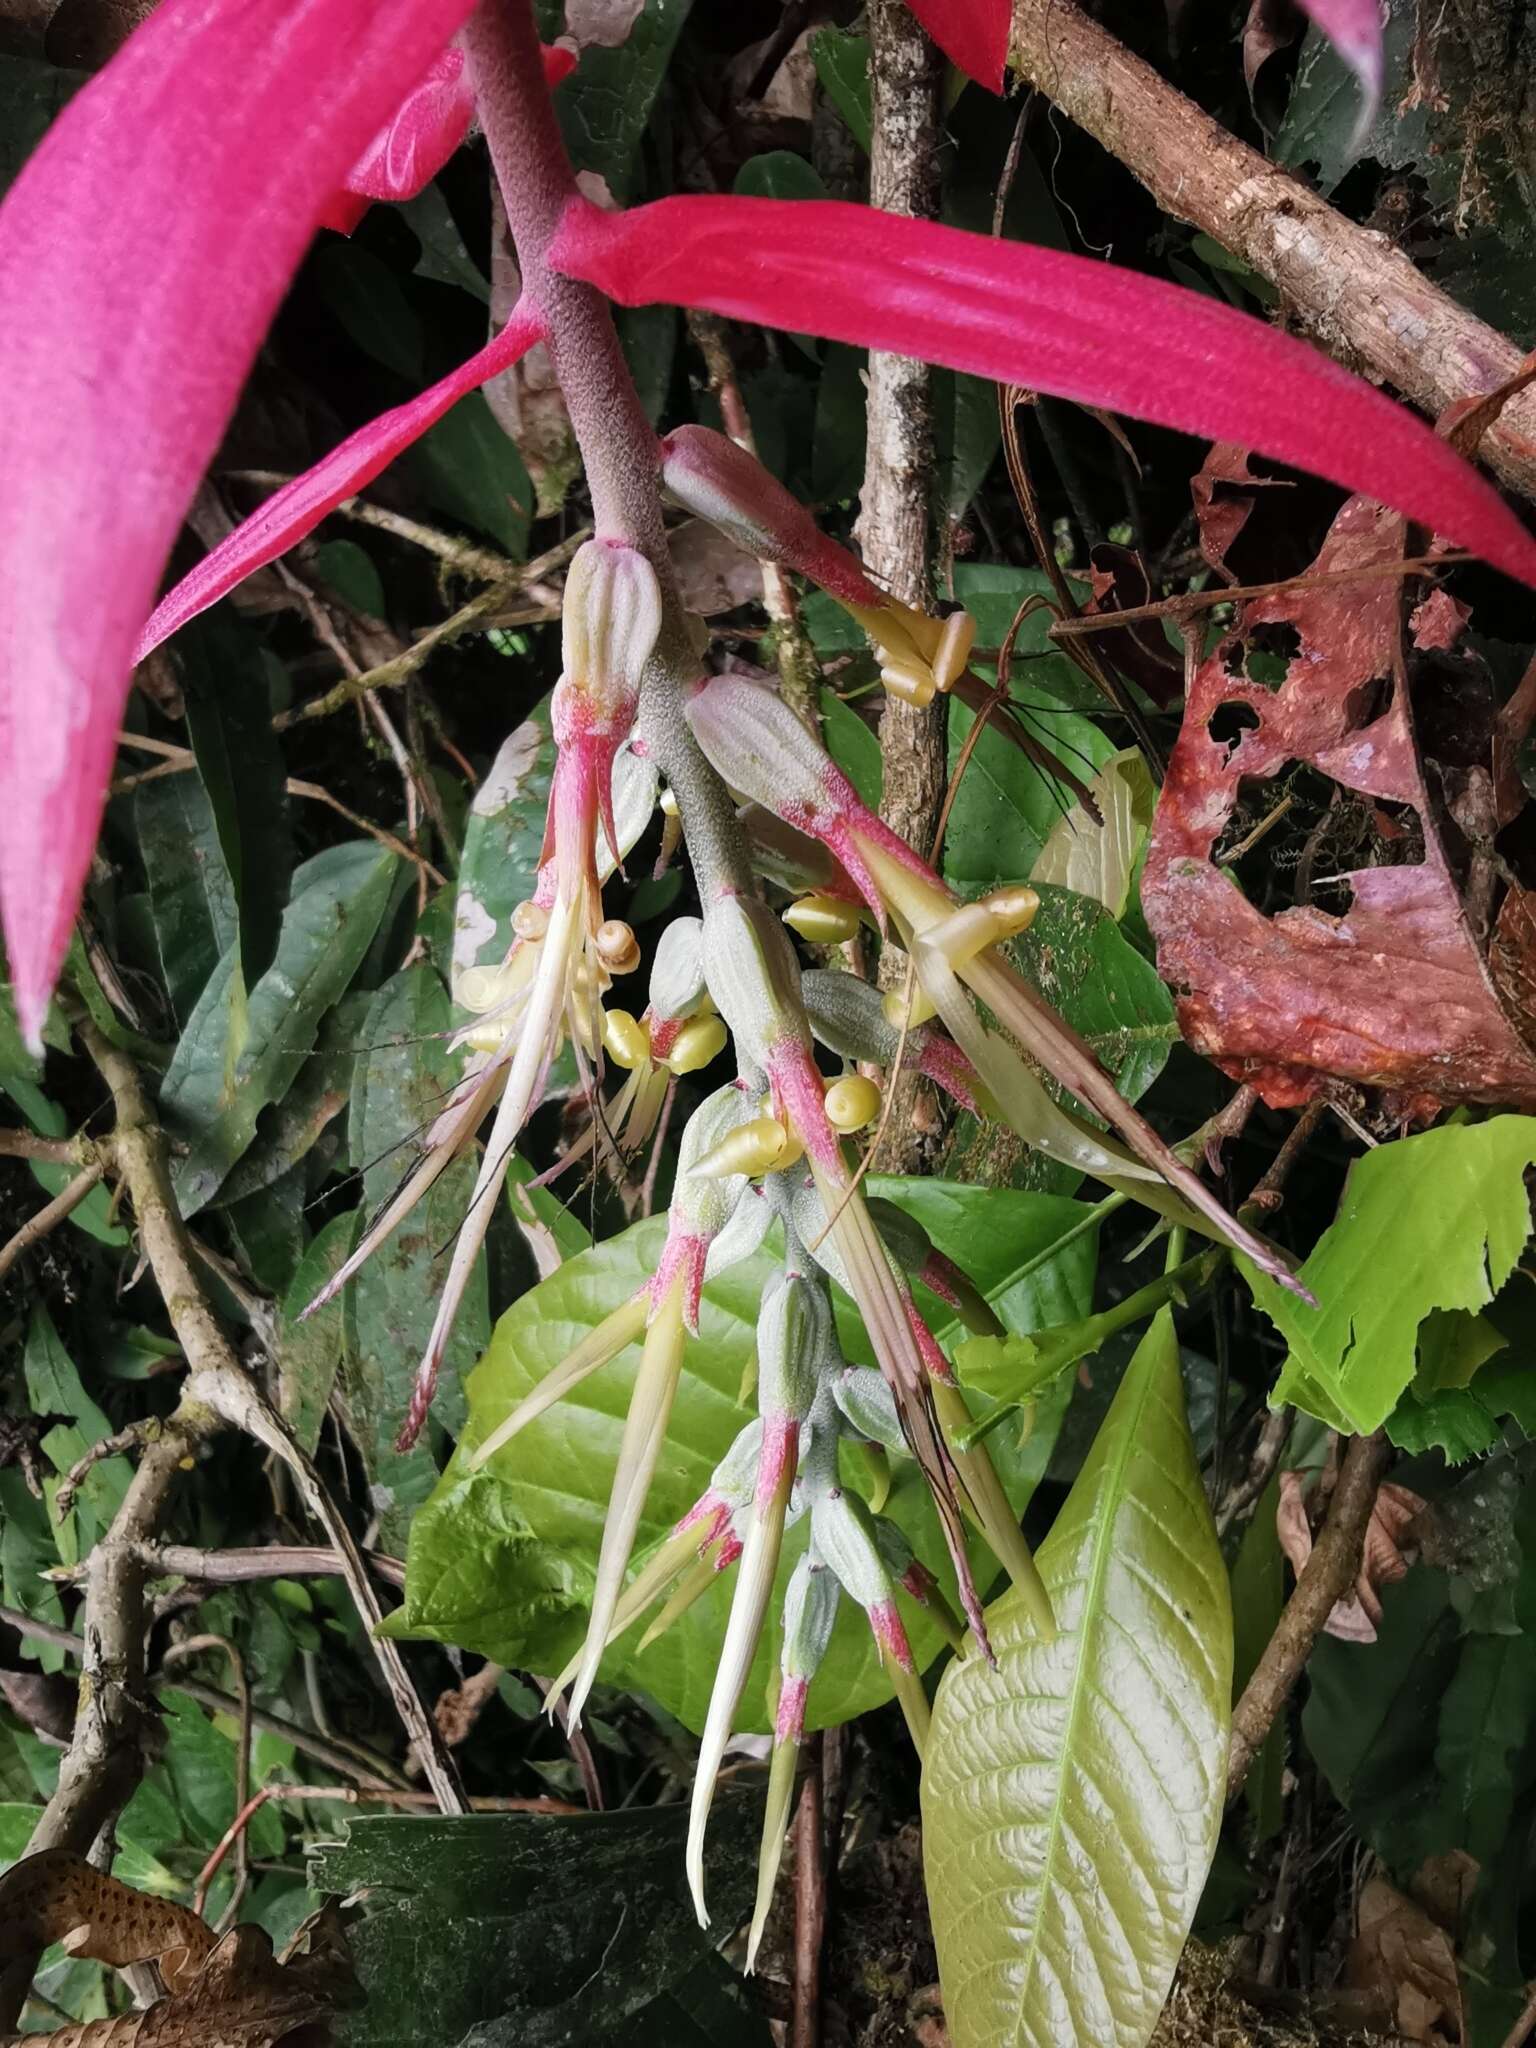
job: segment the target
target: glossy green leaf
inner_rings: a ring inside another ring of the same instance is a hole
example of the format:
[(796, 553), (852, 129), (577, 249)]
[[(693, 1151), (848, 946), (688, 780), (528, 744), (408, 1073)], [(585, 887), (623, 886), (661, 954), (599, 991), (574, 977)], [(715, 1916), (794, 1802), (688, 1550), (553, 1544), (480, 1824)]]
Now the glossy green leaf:
[[(365, 1031), (372, 994), (356, 990), (343, 997), (325, 1018), (315, 1047), (284, 1096), (262, 1113), (252, 1145), (231, 1171), (220, 1190), (220, 1203), (235, 1202), (271, 1185), (307, 1157), (325, 1133), (337, 1131), (336, 1121), (348, 1105), (355, 1062), (366, 1042)], [(336, 1145), (343, 1156), (332, 1163), (345, 1166), (345, 1146)]]
[(421, 250), (415, 269), (415, 275), (461, 288), (488, 306), (491, 296), (489, 282), (469, 254), (462, 235), (439, 185), (434, 181), (408, 201), (396, 203), (396, 210), (417, 236)]
[(1088, 897), (1041, 882), (1038, 886), (1042, 904), (1031, 927), (1006, 948), (1015, 965), (1090, 1045), (1128, 1100), (1137, 1100), (1161, 1072), (1179, 1035), (1171, 996), (1152, 966), (1123, 935), (1111, 915)]
[[(766, 2048), (767, 2028), (748, 2001), (720, 2003), (718, 1962), (695, 1918), (682, 1873), (686, 1807), (675, 1804), (583, 1815), (368, 1818), (345, 1823), (343, 1843), (323, 1846), (311, 1867), (314, 1888), (359, 1899), (362, 1909), (348, 1936), (367, 2003), (337, 2023), (339, 2048), (419, 2048), (422, 2043), (460, 2043), (462, 2048), (747, 2048)], [(749, 1904), (759, 1811), (755, 1798), (722, 1798), (713, 1817), (708, 1855), (711, 1898), (726, 1925), (737, 1925)], [(735, 2022), (725, 2035), (699, 2031), (709, 2014), (725, 2011)]]
[(925, 1862), (949, 2031), (956, 2048), (1143, 2047), (1160, 2013), (1214, 1853), (1223, 1806), (1232, 1660), (1230, 1590), (1189, 1435), (1172, 1314), (1164, 1310), (1142, 1343), (1088, 1460), (1038, 1557), (1061, 1629), (1054, 1643), (1040, 1641), (1015, 1595), (1005, 1595), (989, 1616), (997, 1668), (975, 1656), (949, 1666), (939, 1687), (923, 1781)]
[(535, 886), (555, 757), (547, 698), (505, 740), (475, 794), (466, 825), (455, 906), (452, 969), (455, 984), (467, 967), (500, 962), (512, 941), (511, 912), (532, 894)]
[(183, 1214), (192, 1215), (216, 1194), (230, 1168), (252, 1142), (261, 1111), (287, 1093), (314, 1043), (323, 1016), (345, 991), (369, 947), (389, 900), (397, 858), (369, 839), (329, 849), (297, 869), (274, 963), (249, 995), (246, 1031), (237, 1060), (227, 1065), (227, 1015), (238, 957), (234, 949), (226, 954), (198, 1002), (161, 1087), (161, 1105), (167, 1126), (187, 1149), (174, 1163), (173, 1180)]
[(224, 953), (236, 942), (238, 917), (234, 888), (220, 846), (207, 790), (198, 774), (177, 774), (142, 785), (134, 795), (135, 824), (148, 880), (151, 913), (161, 962), (176, 1018), (186, 1020)]
[(266, 660), (260, 647), (225, 613), (216, 609), (191, 622), (177, 639), (190, 743), (210, 804), (217, 839), (236, 904), (239, 956), (244, 987), (250, 991), (274, 961), (292, 864), (284, 764), (271, 721), (272, 707)]
[[(1043, 773), (1012, 741), (989, 729), (982, 734), (961, 776), (947, 828), (943, 856), (943, 876), (957, 890), (970, 896), (1003, 883), (1028, 881), (1057, 822), (1069, 814), (1076, 800), (1069, 785)], [(1026, 720), (1044, 748), (1081, 780), (1090, 779), (1114, 748), (1086, 717), (1071, 714)], [(949, 723), (949, 774), (954, 776), (975, 716), (964, 704), (952, 702)], [(1032, 686), (1031, 697), (1045, 701), (1038, 688)]]
[[(426, 1437), (403, 1455), (393, 1448), (436, 1313), (449, 1246), (471, 1199), (477, 1160), (469, 1154), (449, 1166), (405, 1222), (370, 1255), (347, 1290), (346, 1386), (351, 1429), (386, 1517), (387, 1542), (404, 1537), (404, 1517), (425, 1499), (437, 1480), (437, 1465)], [(371, 1215), (390, 1198), (418, 1155), (418, 1137), (439, 1111), (463, 1063), (447, 1049), (452, 1005), (432, 969), (420, 964), (398, 974), (380, 990), (368, 1014), (354, 1076), (349, 1127), (352, 1155), (363, 1164), (364, 1206)], [(468, 1285), (448, 1348), (434, 1406), (435, 1419), (455, 1434), (464, 1418), (464, 1378), (485, 1346), (491, 1330), (483, 1253)]]
[(1285, 1336), (1291, 1349), (1271, 1399), (1301, 1407), (1333, 1427), (1366, 1434), (1384, 1424), (1415, 1375), (1420, 1327), (1434, 1310), (1484, 1308), (1513, 1270), (1532, 1228), (1523, 1175), (1536, 1158), (1536, 1118), (1501, 1114), (1479, 1124), (1452, 1124), (1378, 1147), (1352, 1165), (1337, 1216), (1300, 1271), (1319, 1305), (1312, 1309), (1242, 1263), (1255, 1298)]
[[(523, 1432), (479, 1473), (468, 1473), (464, 1456), (592, 1326), (632, 1296), (653, 1269), (666, 1224), (657, 1216), (573, 1259), (504, 1314), (469, 1386), (470, 1414), (460, 1451), (411, 1530), (405, 1606), (391, 1631), (450, 1641), (517, 1668), (557, 1669), (581, 1639), (619, 1439), (639, 1355), (634, 1346)], [(1013, 1328), (1042, 1327), (1083, 1312), (1091, 1289), (1096, 1251), (1086, 1236), (1024, 1279), (1020, 1270), (1080, 1218), (1081, 1206), (1060, 1199), (924, 1181), (875, 1184), (918, 1217), (939, 1249), (959, 1262)], [(663, 1536), (702, 1492), (714, 1466), (750, 1415), (737, 1399), (753, 1349), (757, 1306), (774, 1262), (766, 1253), (721, 1275), (706, 1289), (700, 1340), (689, 1347), (667, 1439), (640, 1534), (643, 1545)], [(691, 1727), (703, 1724), (732, 1587), (728, 1574), (643, 1654), (631, 1649), (640, 1629), (610, 1649), (602, 1675), (650, 1694)], [(812, 1725), (841, 1721), (890, 1696), (862, 1617), (846, 1608), (809, 1700)], [(1022, 1508), (1048, 1459), (1067, 1390), (1063, 1384), (1021, 1447), (1000, 1431), (990, 1445), (1010, 1494)], [(931, 1568), (945, 1573), (943, 1542), (925, 1485), (913, 1465), (897, 1465), (889, 1509)], [(765, 1651), (742, 1699), (740, 1726), (765, 1726)], [(915, 1654), (924, 1664), (936, 1655), (940, 1638), (920, 1609), (905, 1612)], [(839, 1326), (849, 1357), (868, 1358), (867, 1341), (852, 1312), (843, 1313)], [(797, 1525), (786, 1544), (783, 1580), (804, 1546), (805, 1529)], [(869, 1484), (861, 1462), (850, 1454), (844, 1478), (861, 1491)], [(942, 1341), (949, 1311), (929, 1302)]]

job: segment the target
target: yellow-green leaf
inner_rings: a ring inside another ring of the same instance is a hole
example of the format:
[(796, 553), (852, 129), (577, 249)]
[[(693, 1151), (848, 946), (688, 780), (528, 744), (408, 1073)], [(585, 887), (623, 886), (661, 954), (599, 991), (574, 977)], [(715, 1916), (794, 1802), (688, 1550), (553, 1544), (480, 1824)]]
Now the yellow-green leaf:
[(937, 1694), (923, 1786), (924, 1850), (948, 2025), (955, 2048), (1142, 2048), (1156, 2023), (1206, 1878), (1221, 1822), (1230, 1708), (1232, 1624), (1228, 1584), (1190, 1438), (1171, 1312), (1163, 1309), (1144, 1338), (1038, 1562), (1054, 1602), (1059, 1635), (1043, 1643), (1015, 1594), (1005, 1595), (988, 1616), (997, 1668), (974, 1655), (949, 1667)]

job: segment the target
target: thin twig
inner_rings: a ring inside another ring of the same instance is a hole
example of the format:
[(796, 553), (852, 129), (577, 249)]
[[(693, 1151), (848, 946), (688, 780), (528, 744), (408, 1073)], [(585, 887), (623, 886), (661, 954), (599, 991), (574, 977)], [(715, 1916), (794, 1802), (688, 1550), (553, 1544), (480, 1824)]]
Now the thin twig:
[(10, 1157), (56, 1164), (79, 1166), (87, 1162), (91, 1152), (88, 1142), (78, 1138), (60, 1139), (42, 1136), (27, 1130), (0, 1128), (0, 1157)]
[(1532, 1986), (1525, 2006), (1504, 2040), (1501, 2048), (1526, 2048), (1536, 2029), (1536, 1986)]
[(1325, 1523), (1278, 1624), (1234, 1710), (1227, 1782), (1228, 1803), (1240, 1792), (1256, 1756), (1300, 1676), (1330, 1612), (1358, 1576), (1366, 1529), (1392, 1450), (1383, 1432), (1350, 1440)]
[[(474, 544), (356, 496), (334, 507), (336, 514), (389, 533), (439, 557), (455, 569), (489, 582), (503, 582), (522, 573), (512, 558)], [(284, 472), (257, 469), (227, 472), (225, 480), (275, 490), (293, 482), (292, 476)]]
[(103, 1177), (104, 1165), (98, 1158), (80, 1171), (56, 1197), (24, 1224), (0, 1250), (0, 1279), (4, 1278), (14, 1264), (32, 1247), (43, 1240), (81, 1204)]
[(1275, 1410), (1267, 1415), (1245, 1473), (1231, 1488), (1217, 1509), (1214, 1519), (1218, 1535), (1224, 1537), (1233, 1524), (1259, 1501), (1279, 1464), (1290, 1436), (1294, 1421), (1294, 1410), (1287, 1406)]
[(787, 2048), (817, 2048), (821, 2035), (820, 2020), (822, 1960), (826, 1923), (826, 1876), (822, 1808), (822, 1737), (818, 1732), (809, 1743), (809, 1763), (798, 1798), (793, 1825), (795, 1865), (793, 1979), (793, 2004)]

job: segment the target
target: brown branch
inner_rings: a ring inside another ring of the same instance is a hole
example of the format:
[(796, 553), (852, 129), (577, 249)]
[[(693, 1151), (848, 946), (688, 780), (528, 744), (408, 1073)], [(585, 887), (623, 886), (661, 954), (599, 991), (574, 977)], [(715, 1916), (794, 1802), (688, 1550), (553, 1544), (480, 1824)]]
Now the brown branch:
[(802, 1784), (793, 1822), (795, 1863), (795, 1914), (793, 1964), (793, 2005), (787, 2048), (817, 2048), (821, 2035), (820, 2019), (822, 1964), (827, 1912), (827, 1893), (822, 1804), (823, 1735), (816, 1734), (809, 1745), (809, 1767)]
[[(1227, 132), (1068, 0), (1015, 0), (1013, 59), (1023, 75), (1136, 176), (1164, 212), (1205, 232), (1267, 280), (1320, 343), (1339, 358), (1385, 378), (1434, 417), (1458, 400), (1480, 396), (1519, 375), (1523, 359), (1516, 345), (1469, 314), (1426, 279), (1386, 238), (1351, 222), (1303, 183)], [(1484, 438), (1481, 451), (1505, 484), (1536, 497), (1536, 391), (1514, 395)]]
[[(405, 1788), (406, 1780), (391, 1762), (362, 1744), (318, 1734), (281, 1715), (256, 1705), (251, 1709), (251, 1723), (367, 1789)], [(83, 1661), (86, 1645), (83, 1637), (64, 1627), (6, 1606), (0, 1606), (0, 1623), (24, 1636), (60, 1649), (77, 1662)], [(214, 1713), (237, 1718), (241, 1706), (234, 1696), (193, 1680), (170, 1680), (157, 1673), (151, 1676), (150, 1685), (191, 1699)], [(433, 1795), (419, 1794), (423, 1800)]]
[[(870, 573), (900, 600), (927, 609), (933, 601), (935, 576), (932, 488), (935, 466), (931, 368), (907, 358), (873, 350), (868, 359), (866, 467), (856, 530)], [(870, 44), (871, 131), (870, 203), (883, 210), (915, 218), (937, 219), (939, 208), (939, 91), (944, 68), (937, 51), (901, 0), (873, 0), (866, 14)], [(889, 695), (879, 726), (882, 761), (880, 817), (914, 849), (927, 849), (943, 804), (947, 777), (947, 702), (941, 695), (921, 709)], [(910, 1172), (920, 1167), (942, 1121), (935, 1094), (918, 1076), (893, 1077), (887, 1094), (896, 1098), (876, 1164), (883, 1171)], [(880, 961), (881, 986), (899, 987), (906, 967), (897, 949), (885, 948)]]
[(14, 1264), (32, 1247), (43, 1240), (79, 1206), (104, 1176), (104, 1163), (98, 1159), (82, 1169), (57, 1196), (26, 1222), (0, 1250), (0, 1279), (4, 1278)]
[(0, 1156), (40, 1161), (48, 1163), (80, 1166), (86, 1163), (91, 1155), (89, 1144), (79, 1138), (59, 1139), (41, 1136), (30, 1131), (0, 1128)]
[(1530, 1989), (1525, 2006), (1506, 2036), (1501, 2048), (1526, 2048), (1536, 2030), (1536, 1985)]
[(1234, 1710), (1227, 1782), (1228, 1802), (1240, 1793), (1253, 1762), (1301, 1674), (1330, 1612), (1358, 1577), (1366, 1530), (1391, 1450), (1383, 1432), (1352, 1439), (1342, 1465), (1326, 1521), (1275, 1631)]

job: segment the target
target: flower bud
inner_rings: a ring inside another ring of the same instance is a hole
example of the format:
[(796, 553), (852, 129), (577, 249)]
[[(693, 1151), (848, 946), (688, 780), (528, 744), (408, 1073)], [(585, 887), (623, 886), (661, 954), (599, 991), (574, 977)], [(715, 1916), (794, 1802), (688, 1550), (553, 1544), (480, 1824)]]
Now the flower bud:
[(905, 987), (891, 989), (882, 999), (882, 1010), (887, 1023), (899, 1035), (904, 1025), (909, 1032), (929, 1022), (938, 1012), (921, 983), (914, 982), (909, 992)]
[(880, 1112), (882, 1100), (881, 1091), (875, 1083), (865, 1076), (847, 1075), (833, 1081), (826, 1091), (825, 1104), (827, 1117), (834, 1129), (845, 1135), (860, 1131), (875, 1121)]
[(758, 1406), (766, 1424), (785, 1416), (801, 1423), (808, 1416), (819, 1385), (819, 1368), (830, 1332), (831, 1313), (822, 1285), (798, 1272), (776, 1277), (763, 1295), (757, 1326), (757, 1352), (759, 1364)]
[[(753, 1255), (761, 1245), (772, 1223), (774, 1211), (761, 1189), (749, 1184), (742, 1193), (726, 1225), (713, 1239), (706, 1259), (705, 1276), (707, 1281)], [(751, 1389), (747, 1388), (742, 1398), (742, 1406), (750, 1397)], [(750, 1367), (755, 1384), (755, 1356)]]
[(894, 1455), (910, 1458), (911, 1453), (903, 1432), (892, 1391), (881, 1373), (873, 1367), (846, 1366), (831, 1378), (832, 1397), (841, 1413), (859, 1434)]
[(594, 950), (611, 975), (631, 974), (640, 962), (640, 948), (632, 928), (621, 919), (608, 919), (600, 925), (593, 939)]
[(649, 983), (649, 1003), (658, 1016), (669, 1020), (691, 1017), (709, 1002), (703, 963), (703, 924), (697, 917), (683, 916), (674, 919), (665, 929), (656, 947)]
[(817, 1549), (836, 1575), (844, 1590), (865, 1610), (883, 1657), (906, 1670), (912, 1669), (912, 1655), (896, 1605), (894, 1586), (878, 1550), (868, 1512), (858, 1498), (835, 1485), (811, 1495), (812, 1534)]
[(884, 1012), (879, 991), (856, 975), (831, 969), (812, 969), (802, 974), (801, 996), (816, 1039), (847, 1059), (888, 1064), (895, 1056), (897, 1036)]
[[(841, 1595), (839, 1582), (829, 1567), (808, 1548), (797, 1564), (786, 1589), (782, 1619), (781, 1675), (786, 1687), (797, 1681), (806, 1687), (815, 1676), (829, 1646)], [(803, 1732), (803, 1694), (795, 1726), (785, 1728), (784, 1696), (781, 1690), (780, 1726), (776, 1731), (779, 1740), (798, 1740)]]
[(1033, 888), (1023, 884), (994, 891), (972, 903), (961, 906), (923, 933), (925, 942), (941, 951), (954, 969), (961, 967), (989, 947), (1018, 935), (1030, 926), (1039, 907), (1039, 897)]
[(573, 559), (568, 572), (562, 608), (563, 679), (580, 699), (569, 706), (569, 714), (582, 722), (582, 729), (621, 733), (629, 725), (642, 674), (662, 626), (661, 590), (653, 567), (642, 553), (623, 544), (595, 539), (584, 544)]
[(857, 906), (845, 899), (822, 893), (815, 893), (801, 897), (782, 913), (782, 920), (809, 943), (827, 945), (843, 943), (853, 938), (859, 930), (861, 921)]
[(686, 715), (709, 761), (732, 788), (798, 826), (820, 815), (829, 805), (829, 783), (838, 772), (823, 748), (771, 686), (736, 674), (716, 677), (690, 700)]
[(736, 1175), (755, 1177), (787, 1167), (802, 1155), (803, 1148), (792, 1132), (775, 1118), (763, 1116), (754, 1119), (733, 1131), (694, 1164), (691, 1170), (693, 1177), (708, 1178)]
[(603, 1043), (606, 1054), (617, 1065), (630, 1071), (638, 1068), (650, 1060), (650, 1040), (646, 1029), (631, 1013), (617, 1009), (609, 1009), (604, 1014)]
[(703, 925), (704, 964), (710, 995), (735, 1040), (739, 1059), (747, 1067), (766, 1074), (769, 1050), (787, 1037), (798, 1037), (803, 1030), (799, 999), (800, 973), (790, 940), (770, 910), (756, 898), (736, 894), (718, 897), (706, 910)]
[(519, 938), (534, 944), (543, 939), (548, 929), (549, 918), (547, 909), (532, 900), (524, 900), (515, 906), (511, 914), (511, 925), (514, 932)]
[(725, 1047), (728, 1035), (724, 1023), (717, 1015), (695, 1017), (687, 1022), (678, 1033), (664, 1062), (673, 1074), (683, 1076), (708, 1066)]
[(706, 1098), (685, 1124), (680, 1143), (678, 1167), (669, 1215), (680, 1229), (712, 1241), (727, 1225), (748, 1188), (743, 1167), (726, 1163), (710, 1168), (711, 1156), (722, 1149), (743, 1124), (756, 1123), (750, 1098), (732, 1083)]
[(905, 1210), (883, 1197), (870, 1197), (868, 1209), (882, 1239), (898, 1264), (909, 1274), (919, 1275), (933, 1252), (932, 1242), (925, 1228)]
[(801, 571), (841, 600), (879, 607), (883, 597), (849, 552), (820, 531), (808, 510), (753, 456), (723, 435), (704, 426), (686, 425), (665, 436), (661, 444), (663, 485), (680, 504), (724, 533), (747, 552)]
[(839, 866), (827, 847), (757, 802), (749, 802), (739, 811), (739, 821), (747, 837), (754, 871), (775, 885), (795, 894), (825, 891), (839, 879)]

